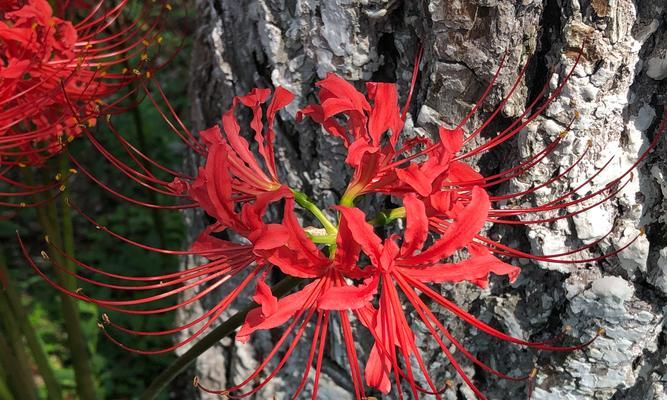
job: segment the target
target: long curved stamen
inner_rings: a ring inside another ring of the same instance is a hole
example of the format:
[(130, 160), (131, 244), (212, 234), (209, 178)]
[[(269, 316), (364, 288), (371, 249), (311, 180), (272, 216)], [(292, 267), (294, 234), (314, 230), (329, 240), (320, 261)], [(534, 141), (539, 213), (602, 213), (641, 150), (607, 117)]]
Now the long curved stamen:
[(155, 204), (135, 199), (121, 193), (112, 188), (95, 176), (74, 158), (70, 157), (69, 159), (76, 165), (77, 170), (81, 171), (84, 175), (106, 191), (116, 197), (125, 201), (148, 208), (161, 209), (169, 209), (173, 210), (193, 208), (199, 207), (197, 203), (191, 203), (180, 205), (167, 205)]

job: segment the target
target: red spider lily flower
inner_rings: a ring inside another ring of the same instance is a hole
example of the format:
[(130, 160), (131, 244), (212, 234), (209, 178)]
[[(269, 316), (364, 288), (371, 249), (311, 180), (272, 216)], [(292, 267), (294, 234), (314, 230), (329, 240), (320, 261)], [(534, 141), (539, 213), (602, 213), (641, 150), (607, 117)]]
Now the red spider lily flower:
[[(239, 203), (253, 200), (262, 193), (277, 191), (285, 187), (279, 180), (274, 158), (274, 145), (275, 135), (274, 126), (276, 114), (293, 100), (293, 94), (281, 87), (277, 88), (268, 104), (267, 100), (271, 92), (265, 89), (256, 89), (244, 96), (235, 97), (230, 108), (222, 117), (220, 126), (216, 125), (199, 133), (199, 137), (195, 137), (185, 126), (170, 104), (158, 82), (152, 81), (159, 94), (158, 99), (147, 86), (143, 87), (147, 96), (175, 133), (194, 151), (205, 159), (223, 160), (231, 172), (220, 177), (213, 172), (205, 175), (200, 167), (198, 178), (192, 177), (164, 166), (148, 156), (126, 140), (109, 119), (105, 122), (132, 162), (125, 161), (111, 152), (89, 132), (85, 132), (87, 139), (109, 162), (133, 182), (144, 188), (181, 200), (190, 200), (167, 206), (139, 200), (122, 193), (99, 179), (72, 155), (68, 154), (70, 159), (79, 171), (114, 196), (131, 203), (151, 208), (174, 209), (201, 207), (217, 218), (230, 212), (213, 211), (214, 206), (206, 197), (206, 190), (199, 190), (206, 185), (205, 180), (212, 176), (226, 181), (217, 183), (220, 190), (229, 190), (232, 201)], [(250, 125), (260, 157), (255, 157), (248, 142), (242, 135), (236, 113), (239, 104), (249, 108), (253, 116)], [(168, 111), (163, 110), (159, 103), (160, 98), (166, 102)], [(167, 174), (166, 178), (157, 177), (160, 173)]]
[[(351, 205), (356, 197), (373, 192), (381, 192), (394, 194), (415, 191), (424, 196), (429, 196), (435, 187), (440, 186), (445, 177), (482, 177), (464, 163), (452, 160), (454, 154), (460, 149), (463, 139), (463, 130), (459, 127), (453, 130), (440, 129), (440, 144), (436, 146), (427, 138), (417, 138), (404, 141), (401, 147), (397, 146), (404, 123), (398, 103), (397, 85), (388, 83), (367, 83), (368, 98), (374, 105), (365, 100), (365, 96), (341, 78), (329, 73), (326, 79), (318, 84), (320, 88), (319, 97), (321, 105), (310, 105), (304, 108), (297, 118), (308, 116), (322, 125), (327, 132), (342, 139), (344, 144), (348, 149), (347, 163), (354, 168), (354, 174), (341, 203)], [(412, 162), (404, 157), (418, 145), (426, 145), (430, 147), (428, 160), (420, 163)], [(339, 114), (345, 115), (347, 123), (345, 127), (336, 120)], [(383, 143), (384, 133), (388, 133), (387, 143)], [(404, 168), (397, 168), (398, 164), (409, 164)]]
[[(426, 202), (432, 230), (443, 232), (447, 227), (448, 208), (455, 204), (458, 197), (467, 197), (474, 186), (479, 186), (487, 190), (520, 176), (536, 166), (558, 147), (577, 117), (576, 113), (564, 131), (542, 150), (513, 166), (491, 176), (484, 177), (464, 162), (468, 158), (489, 150), (510, 139), (541, 114), (562, 91), (581, 57), (581, 52), (563, 80), (552, 93), (546, 96), (547, 85), (516, 120), (490, 140), (464, 152), (463, 146), (479, 135), (496, 117), (517, 88), (528, 65), (524, 66), (510, 90), (490, 116), (467, 135), (462, 128), (479, 107), (488, 94), (503, 65), (504, 59), (482, 96), (467, 115), (453, 129), (439, 128), (439, 141), (434, 142), (427, 138), (406, 139), (402, 144), (398, 138), (402, 124), (394, 122), (400, 117), (394, 84), (368, 84), (369, 100), (373, 100), (373, 106), (351, 84), (331, 74), (320, 85), (320, 105), (309, 105), (302, 110), (298, 117), (309, 116), (332, 135), (341, 138), (348, 151), (346, 162), (354, 168), (353, 176), (341, 200), (340, 204), (352, 206), (356, 197), (370, 193), (383, 193), (401, 198), (405, 193), (415, 192)], [(576, 187), (546, 203), (528, 207), (509, 207), (507, 200), (518, 200), (567, 176), (587, 156), (588, 148), (572, 164), (545, 182), (528, 190), (490, 197), (491, 204), (487, 222), (507, 224), (531, 224), (546, 223), (578, 215), (614, 197), (630, 182), (632, 172), (660, 140), (664, 129), (662, 124), (648, 147), (638, 157), (634, 164), (602, 187), (591, 187), (591, 183), (611, 163), (611, 159), (598, 171)], [(513, 249), (480, 235), (474, 240), (497, 255), (507, 255), (565, 264), (592, 262), (616, 254), (631, 245), (634, 240), (613, 252), (601, 257), (568, 259), (575, 254), (584, 252), (605, 239), (608, 235), (571, 252), (560, 254), (533, 255)], [(371, 123), (374, 110), (383, 110), (384, 124)], [(337, 113), (344, 115), (345, 125), (336, 119)], [(382, 136), (387, 132), (387, 143), (382, 144)], [(400, 215), (404, 210), (396, 209), (393, 214)], [(380, 133), (373, 130), (382, 125)]]
[[(183, 272), (152, 276), (135, 277), (108, 273), (73, 258), (55, 245), (50, 246), (62, 256), (70, 259), (83, 269), (124, 283), (110, 283), (66, 270), (55, 260), (51, 261), (55, 267), (83, 282), (96, 286), (147, 294), (132, 300), (111, 300), (92, 298), (82, 291), (72, 292), (60, 286), (50, 278), (30, 259), (31, 267), (59, 290), (79, 299), (90, 302), (113, 312), (138, 315), (151, 315), (175, 311), (210, 294), (216, 289), (243, 273), (247, 274), (237, 286), (213, 307), (194, 320), (168, 330), (153, 332), (132, 330), (115, 323), (107, 316), (103, 320), (104, 333), (112, 341), (127, 350), (142, 354), (157, 354), (171, 351), (189, 343), (209, 328), (241, 293), (246, 286), (265, 273), (268, 266), (268, 251), (288, 241), (289, 230), (281, 224), (264, 223), (263, 219), (268, 206), (284, 199), (289, 205), (293, 200), (293, 193), (277, 181), (277, 172), (272, 154), (274, 137), (273, 126), (276, 112), (291, 101), (293, 95), (281, 87), (275, 91), (266, 111), (267, 126), (265, 133), (261, 122), (263, 114), (261, 106), (267, 101), (270, 90), (256, 90), (245, 96), (235, 98), (233, 106), (223, 117), (221, 130), (216, 126), (200, 133), (206, 148), (206, 163), (199, 170), (198, 176), (190, 181), (180, 178), (171, 184), (163, 182), (164, 186), (172, 186), (174, 191), (185, 190), (193, 203), (216, 220), (199, 235), (188, 251), (174, 251), (148, 246), (121, 236), (100, 225), (72, 203), (72, 208), (98, 228), (127, 243), (147, 250), (170, 254), (204, 256), (208, 262)], [(202, 324), (193, 335), (164, 349), (145, 350), (132, 348), (111, 335), (112, 330), (131, 335), (174, 335), (198, 324)], [(233, 114), (238, 102), (250, 107), (255, 116), (251, 123), (258, 144), (265, 147), (263, 162), (270, 172), (263, 174), (259, 161), (254, 158), (248, 143), (239, 133), (240, 128)], [(169, 308), (157, 304), (168, 297), (184, 295), (194, 290), (198, 291)], [(229, 231), (244, 238), (240, 242), (222, 239), (217, 235)]]
[[(86, 6), (88, 14), (76, 23), (68, 20), (62, 15), (56, 16), (46, 0), (6, 1), (0, 11), (0, 56), (5, 62), (0, 67), (0, 156), (2, 165), (40, 165), (47, 158), (60, 151), (66, 143), (81, 135), (85, 128), (94, 126), (100, 116), (124, 110), (119, 104), (130, 96), (119, 91), (143, 76), (141, 69), (145, 67), (148, 59), (147, 46), (160, 40), (158, 31), (159, 15), (150, 23), (142, 21), (150, 15), (148, 5), (135, 20), (123, 22), (123, 13), (128, 1), (123, 0), (107, 10), (102, 2)], [(140, 60), (130, 67), (134, 59)], [(108, 103), (104, 100), (115, 97)]]
[[(100, 229), (128, 243), (145, 249), (162, 253), (184, 255), (196, 254), (208, 258), (209, 262), (185, 271), (155, 276), (128, 276), (108, 273), (75, 259), (53, 244), (50, 246), (61, 255), (72, 261), (84, 270), (125, 283), (121, 284), (104, 282), (68, 270), (53, 259), (52, 264), (64, 273), (90, 285), (124, 291), (149, 294), (132, 300), (108, 300), (89, 297), (81, 290), (73, 292), (61, 286), (46, 275), (34, 261), (29, 260), (33, 269), (49, 283), (61, 291), (78, 299), (92, 303), (113, 312), (135, 315), (150, 315), (171, 312), (199, 300), (241, 273), (247, 273), (240, 283), (216, 305), (194, 320), (168, 330), (152, 332), (132, 330), (115, 323), (106, 314), (101, 326), (105, 335), (112, 341), (127, 350), (141, 354), (157, 354), (171, 351), (189, 343), (208, 329), (237, 297), (249, 283), (253, 282), (268, 266), (265, 257), (266, 247), (271, 245), (272, 241), (282, 243), (289, 234), (279, 225), (263, 223), (261, 219), (265, 212), (267, 205), (291, 194), (288, 190), (278, 190), (258, 195), (255, 202), (246, 202), (239, 213), (217, 214), (218, 208), (212, 207), (213, 215), (219, 215), (219, 221), (205, 229), (187, 252), (161, 249), (144, 245), (121, 236), (98, 224), (75, 206), (71, 206)], [(146, 336), (173, 335), (197, 325), (202, 324), (193, 335), (167, 348), (152, 350), (134, 349), (115, 338), (107, 331), (113, 329), (125, 334)], [(234, 242), (217, 238), (214, 233), (224, 230), (223, 221), (232, 223), (237, 234), (246, 233), (250, 244)], [(219, 205), (224, 199), (225, 193), (215, 193), (213, 180), (206, 180), (205, 175), (197, 178), (212, 190), (207, 193), (205, 203)], [(157, 305), (167, 297), (183, 295), (194, 289), (198, 291), (174, 305), (165, 307)], [(193, 184), (194, 198), (198, 198), (197, 185)], [(22, 248), (27, 251), (19, 237)], [(221, 194), (219, 198), (212, 195)], [(160, 293), (154, 294), (157, 289)]]
[[(527, 254), (491, 240), (480, 233), (487, 223), (544, 223), (576, 215), (616, 195), (637, 165), (657, 143), (665, 128), (666, 114), (653, 141), (629, 169), (600, 189), (588, 187), (599, 172), (577, 187), (544, 204), (527, 207), (507, 207), (504, 200), (521, 198), (564, 177), (586, 154), (544, 184), (525, 191), (493, 196), (488, 194), (489, 188), (514, 179), (537, 165), (558, 146), (566, 132), (516, 166), (486, 177), (465, 164), (466, 159), (488, 150), (516, 136), (560, 94), (574, 70), (574, 66), (551, 94), (537, 97), (516, 121), (479, 146), (470, 149), (470, 142), (493, 121), (518, 86), (526, 66), (505, 98), (481, 125), (466, 133), (464, 126), (485, 99), (501, 68), (473, 109), (453, 129), (440, 128), (437, 141), (426, 138), (404, 139), (402, 134), (407, 107), (400, 108), (395, 84), (368, 83), (366, 95), (333, 73), (318, 84), (320, 104), (306, 106), (296, 118), (309, 117), (342, 142), (349, 152), (346, 161), (355, 171), (339, 204), (331, 206), (338, 214), (336, 226), (308, 197), (280, 181), (275, 163), (273, 122), (277, 111), (292, 101), (292, 94), (279, 87), (264, 110), (271, 92), (259, 89), (234, 99), (221, 124), (201, 133), (201, 142), (185, 128), (167, 102), (168, 111), (159, 110), (174, 131), (206, 160), (195, 179), (184, 176), (154, 162), (121, 139), (122, 144), (139, 164), (139, 170), (121, 161), (92, 138), (91, 142), (107, 159), (134, 182), (161, 193), (190, 197), (192, 207), (200, 207), (215, 220), (197, 239), (189, 251), (181, 252), (152, 248), (103, 229), (126, 242), (153, 251), (176, 254), (200, 254), (211, 261), (175, 274), (139, 278), (113, 275), (78, 262), (80, 266), (90, 271), (142, 285), (112, 285), (76, 275), (83, 282), (125, 290), (162, 290), (139, 300), (115, 301), (92, 299), (80, 292), (68, 294), (119, 312), (145, 314), (173, 311), (211, 293), (206, 283), (219, 288), (236, 275), (241, 279), (220, 302), (195, 320), (167, 331), (139, 332), (120, 327), (105, 317), (104, 328), (137, 335), (168, 335), (204, 322), (194, 335), (165, 350), (135, 350), (111, 338), (129, 350), (147, 354), (167, 351), (189, 342), (206, 330), (241, 293), (254, 282), (256, 308), (249, 312), (236, 338), (246, 342), (256, 331), (287, 326), (266, 359), (242, 383), (220, 390), (202, 389), (237, 399), (254, 395), (280, 371), (300, 341), (309, 341), (310, 350), (303, 377), (293, 396), (298, 398), (315, 363), (314, 399), (331, 318), (335, 314), (340, 322), (356, 398), (364, 398), (369, 386), (386, 393), (395, 385), (400, 398), (404, 382), (415, 398), (428, 393), (440, 398), (443, 389), (433, 381), (417, 347), (407, 313), (418, 317), (461, 377), (481, 399), (485, 397), (464, 372), (460, 361), (469, 362), (494, 375), (509, 380), (528, 380), (531, 376), (511, 377), (483, 363), (467, 350), (435, 316), (422, 296), (479, 330), (502, 341), (542, 350), (569, 351), (588, 345), (556, 346), (562, 334), (549, 341), (531, 342), (512, 337), (482, 322), (439, 293), (432, 285), (467, 281), (484, 288), (491, 273), (515, 279), (520, 270), (497, 257), (516, 256), (551, 262), (574, 263), (597, 260), (622, 250), (584, 260), (572, 258), (600, 241), (566, 253), (539, 256)], [(383, 211), (367, 220), (363, 211), (353, 206), (357, 198), (366, 194), (386, 194), (402, 202), (403, 206)], [(282, 298), (275, 297), (265, 281), (269, 271), (277, 269), (284, 275), (303, 280), (303, 287)], [(369, 331), (374, 341), (362, 373), (352, 317)], [(143, 305), (199, 287), (199, 292), (172, 307), (138, 311), (127, 306)], [(248, 132), (255, 139), (252, 147), (244, 137), (234, 111), (240, 103), (253, 113)], [(374, 226), (386, 225), (398, 218), (406, 220), (405, 232), (382, 239), (375, 233)], [(323, 228), (301, 227), (295, 204), (310, 212)], [(151, 174), (140, 159), (177, 179), (164, 181)], [(287, 347), (273, 370), (258, 378), (283, 345)], [(410, 363), (416, 363), (429, 387), (420, 387)], [(267, 210), (284, 204), (281, 217), (272, 221)], [(226, 231), (242, 236), (240, 242), (220, 238)], [(154, 207), (160, 206), (127, 198), (134, 203)], [(304, 334), (312, 322), (314, 335)], [(154, 283), (163, 281), (174, 290)], [(38, 274), (47, 276), (32, 262)], [(456, 347), (456, 355), (446, 343)]]
[[(472, 200), (457, 213), (448, 229), (427, 248), (423, 248), (429, 233), (428, 219), (425, 206), (413, 192), (403, 197), (407, 223), (401, 246), (396, 245), (396, 235), (383, 240), (374, 233), (372, 225), (366, 222), (365, 215), (358, 208), (338, 207), (348, 224), (353, 238), (361, 247), (380, 277), (375, 283), (379, 288), (378, 310), (368, 306), (356, 313), (360, 322), (370, 330), (375, 341), (366, 365), (365, 374), (367, 384), (387, 394), (391, 387), (389, 376), (393, 372), (396, 385), (400, 388), (401, 379), (407, 381), (414, 397), (418, 398), (418, 392), (434, 394), (438, 399), (443, 389), (437, 389), (415, 343), (414, 336), (404, 308), (406, 299), (461, 377), (481, 399), (485, 399), (484, 395), (477, 389), (446, 345), (445, 341), (452, 343), (466, 358), (486, 371), (505, 379), (524, 380), (531, 376), (517, 377), (508, 376), (486, 365), (473, 356), (437, 319), (426, 304), (417, 294), (419, 292), (478, 329), (501, 340), (538, 349), (556, 351), (570, 351), (584, 347), (589, 343), (575, 346), (556, 346), (551, 342), (530, 342), (507, 335), (478, 320), (429, 287), (431, 283), (457, 282), (468, 281), (482, 288), (487, 286), (489, 274), (507, 275), (512, 282), (521, 270), (496, 258), (485, 248), (476, 244), (472, 240), (484, 223), (490, 204), (488, 196), (481, 188), (475, 187), (472, 192)], [(414, 359), (430, 388), (422, 388), (417, 384), (410, 365)], [(470, 258), (454, 263), (441, 262), (465, 246)], [(367, 293), (369, 289), (365, 286), (358, 289), (361, 293)], [(345, 296), (355, 296), (349, 289)], [(403, 364), (399, 364), (399, 355), (402, 356)], [(398, 398), (403, 396), (399, 389)], [(338, 295), (332, 291), (331, 296)]]
[[(247, 342), (253, 332), (288, 325), (264, 360), (248, 377), (238, 384), (221, 390), (213, 390), (200, 386), (203, 390), (213, 393), (224, 394), (232, 398), (242, 398), (253, 395), (263, 388), (282, 368), (300, 341), (305, 340), (310, 347), (308, 359), (304, 366), (302, 378), (292, 397), (297, 399), (308, 380), (311, 367), (316, 356), (315, 369), (315, 378), (311, 395), (316, 398), (330, 319), (332, 312), (338, 314), (356, 396), (360, 399), (364, 394), (363, 383), (348, 310), (368, 304), (376, 289), (376, 277), (369, 272), (361, 270), (357, 265), (359, 247), (352, 239), (346, 223), (341, 223), (336, 240), (338, 250), (333, 258), (326, 256), (310, 239), (298, 222), (294, 210), (294, 198), (286, 198), (283, 225), (289, 234), (289, 239), (281, 243), (271, 240), (271, 246), (263, 246), (267, 262), (275, 266), (286, 275), (305, 279), (309, 282), (301, 289), (280, 299), (275, 298), (263, 279), (258, 281), (253, 299), (260, 307), (250, 311), (236, 336), (240, 342)], [(258, 382), (254, 382), (288, 339), (292, 340), (273, 370)], [(349, 285), (345, 279), (364, 279), (365, 283), (357, 287)], [(305, 337), (305, 329), (311, 321), (314, 325), (314, 334)], [(332, 296), (333, 292), (341, 294), (350, 289), (351, 296)], [(242, 392), (253, 381), (253, 389)]]
[[(284, 186), (279, 182), (274, 157), (273, 143), (275, 138), (275, 133), (273, 127), (276, 113), (290, 103), (294, 96), (284, 88), (278, 87), (275, 92), (267, 110), (267, 127), (265, 133), (263, 127), (261, 105), (265, 103), (271, 91), (267, 89), (255, 89), (247, 95), (234, 98), (231, 108), (222, 117), (223, 136), (218, 125), (200, 133), (208, 149), (208, 158), (225, 159), (231, 174), (227, 175), (229, 179), (219, 183), (219, 187), (229, 192), (229, 201), (242, 201), (251, 199), (261, 193), (275, 191)], [(262, 168), (259, 162), (252, 153), (247, 142), (240, 134), (240, 128), (234, 114), (238, 102), (251, 109), (253, 116), (250, 126), (254, 132), (254, 138), (267, 171)]]

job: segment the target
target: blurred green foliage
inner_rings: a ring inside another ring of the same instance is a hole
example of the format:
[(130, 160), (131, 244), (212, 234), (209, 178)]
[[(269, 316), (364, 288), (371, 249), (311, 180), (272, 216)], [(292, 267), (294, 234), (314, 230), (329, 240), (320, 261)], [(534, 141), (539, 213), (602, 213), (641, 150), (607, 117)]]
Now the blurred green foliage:
[[(46, 353), (66, 399), (75, 399), (75, 380), (66, 343), (58, 297), (55, 289), (34, 273), (20, 253), (15, 232), (20, 232), (36, 262), (51, 274), (54, 269), (39, 257), (39, 252), (47, 247), (34, 210), (27, 208), (19, 211), (8, 220), (0, 220), (0, 242), (7, 256), (10, 273), (19, 290), (30, 321)], [(70, 179), (71, 201), (112, 231), (149, 245), (176, 249), (185, 246), (185, 229), (180, 212), (149, 209), (130, 204), (111, 195), (79, 173)], [(137, 397), (156, 375), (176, 357), (173, 352), (150, 356), (138, 355), (122, 349), (105, 338), (98, 327), (103, 310), (90, 303), (78, 302), (81, 313), (82, 329), (90, 352), (99, 399), (131, 399)], [(112, 273), (131, 275), (148, 275), (165, 274), (179, 269), (179, 257), (157, 254), (131, 246), (98, 229), (74, 213), (75, 256), (80, 261)], [(146, 98), (136, 109), (112, 118), (114, 125), (128, 141), (162, 164), (181, 171), (186, 149), (169, 129), (152, 103)], [(151, 54), (157, 63), (164, 62), (180, 48), (175, 58), (153, 77), (160, 82), (174, 108), (182, 115), (187, 110), (188, 34), (182, 29), (188, 25), (184, 7), (176, 7), (165, 22), (162, 42), (157, 53)], [(151, 197), (144, 188), (131, 182), (103, 158), (86, 139), (80, 138), (67, 147), (72, 155), (98, 178), (124, 194), (147, 201), (173, 205), (174, 200), (161, 195)], [(146, 316), (130, 316), (108, 312), (114, 322), (134, 330), (164, 330), (174, 326), (175, 312)], [(149, 349), (169, 347), (175, 341), (173, 336), (117, 337), (134, 348)], [(86, 295), (102, 299), (132, 299), (133, 293), (115, 291), (79, 282)], [(94, 134), (113, 154), (123, 155), (122, 147), (102, 123), (98, 123)], [(57, 162), (51, 161), (39, 173), (45, 176), (55, 176)], [(40, 398), (46, 398), (46, 390), (37, 376)], [(77, 272), (90, 278), (101, 279), (80, 268)], [(170, 299), (163, 304), (173, 304), (177, 299)]]

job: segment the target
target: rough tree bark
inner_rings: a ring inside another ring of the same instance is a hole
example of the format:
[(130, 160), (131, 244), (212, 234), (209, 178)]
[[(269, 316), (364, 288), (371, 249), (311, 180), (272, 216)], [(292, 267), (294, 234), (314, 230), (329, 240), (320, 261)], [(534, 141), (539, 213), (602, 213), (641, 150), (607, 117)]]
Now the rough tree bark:
[[(278, 123), (278, 163), (288, 184), (315, 195), (323, 205), (334, 203), (345, 185), (346, 170), (341, 146), (310, 124), (294, 124), (295, 109), (314, 100), (315, 82), (331, 70), (352, 81), (398, 81), (401, 93), (406, 94), (418, 42), (426, 48), (406, 130), (431, 135), (439, 124), (454, 125), (470, 108), (496, 70), (505, 50), (509, 55), (493, 92), (469, 126), (475, 126), (497, 106), (526, 61), (531, 63), (519, 89), (487, 132), (488, 136), (508, 125), (547, 82), (552, 90), (571, 65), (585, 38), (583, 58), (563, 93), (540, 118), (509, 143), (474, 161), (479, 169), (489, 174), (542, 148), (559, 134), (577, 111), (580, 116), (570, 134), (544, 164), (500, 190), (528, 188), (571, 164), (591, 140), (590, 157), (552, 190), (538, 190), (532, 202), (551, 199), (582, 181), (614, 155), (609, 171), (594, 181), (603, 184), (626, 169), (654, 133), (667, 96), (667, 18), (664, 0), (532, 0), (510, 1), (484, 0), (250, 0), (246, 1), (198, 0), (199, 21), (191, 77), (192, 120), (197, 130), (215, 124), (233, 97), (256, 87), (285, 86), (298, 97)], [(589, 338), (600, 325), (607, 333), (583, 351), (566, 354), (539, 354), (489, 339), (442, 312), (442, 318), (481, 360), (517, 375), (539, 368), (534, 399), (666, 399), (667, 349), (662, 328), (667, 295), (667, 139), (662, 142), (618, 197), (582, 216), (550, 224), (508, 229), (494, 226), (491, 236), (535, 254), (562, 252), (592, 242), (614, 228), (613, 235), (594, 248), (593, 255), (613, 251), (628, 242), (645, 226), (646, 234), (618, 256), (593, 265), (569, 266), (524, 262), (521, 278), (512, 285), (499, 278), (487, 291), (467, 285), (443, 286), (442, 291), (484, 320), (523, 338), (542, 339), (571, 326), (570, 336), (579, 341)], [(267, 332), (256, 335), (248, 346), (225, 340), (198, 360), (195, 371), (205, 385), (220, 387), (244, 377), (271, 347), (272, 336)], [(351, 398), (343, 351), (333, 338), (327, 359), (321, 399)], [(439, 383), (451, 378), (455, 383), (445, 398), (460, 399), (474, 398), (424, 331), (420, 343)], [(468, 369), (491, 399), (525, 398), (526, 387)], [(287, 398), (299, 377), (303, 360), (298, 354), (275, 381), (256, 398)]]

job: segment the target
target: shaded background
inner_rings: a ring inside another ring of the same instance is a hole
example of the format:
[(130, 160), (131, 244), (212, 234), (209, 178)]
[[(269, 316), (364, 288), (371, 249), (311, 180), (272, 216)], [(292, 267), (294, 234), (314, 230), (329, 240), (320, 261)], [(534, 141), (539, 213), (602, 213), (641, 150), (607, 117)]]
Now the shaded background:
[[(2, 208), (0, 212), (0, 252), (7, 263), (11, 276), (10, 289), (20, 294), (24, 308), (53, 369), (64, 399), (76, 399), (75, 380), (71, 356), (67, 343), (58, 293), (30, 268), (20, 251), (15, 232), (20, 232), (36, 262), (53, 277), (55, 272), (50, 263), (40, 257), (40, 251), (47, 248), (36, 211), (30, 207), (17, 212)], [(156, 375), (177, 357), (173, 353), (149, 357), (132, 354), (113, 344), (100, 333), (98, 326), (103, 310), (92, 304), (78, 302), (82, 323), (82, 329), (90, 357), (98, 399), (130, 399), (138, 397)], [(158, 247), (181, 248), (185, 242), (185, 226), (179, 212), (156, 211), (131, 205), (109, 194), (80, 173), (69, 179), (69, 195), (72, 202), (113, 231)], [(179, 259), (140, 250), (122, 243), (101, 231), (74, 213), (75, 256), (83, 262), (110, 272), (129, 275), (157, 275), (179, 270)], [(150, 55), (158, 66), (176, 53), (176, 57), (156, 76), (178, 113), (185, 114), (188, 106), (187, 85), (191, 43), (189, 26), (195, 15), (188, 15), (181, 6), (163, 17), (162, 44), (160, 54)], [(121, 134), (147, 154), (162, 163), (176, 169), (181, 168), (185, 148), (174, 135), (170, 134), (157, 110), (149, 101), (143, 101), (138, 107), (111, 119)], [(167, 204), (170, 200), (149, 193), (144, 189), (127, 184), (128, 178), (123, 176), (99, 154), (84, 138), (72, 142), (67, 148), (75, 158), (99, 179), (127, 195), (149, 201)], [(159, 330), (172, 327), (175, 323), (173, 313), (142, 318), (112, 314), (114, 320), (132, 329), (143, 330)], [(122, 148), (101, 120), (92, 133), (113, 153), (122, 155)], [(94, 297), (116, 300), (128, 298), (129, 294), (79, 283), (86, 294)], [(141, 348), (161, 348), (172, 345), (170, 337), (134, 338), (128, 344)], [(24, 355), (32, 370), (39, 391), (39, 398), (46, 398), (46, 389), (28, 349), (23, 354), (15, 347), (12, 351)], [(58, 171), (57, 156), (35, 172), (34, 179), (52, 179)], [(141, 2), (130, 2), (118, 23), (127, 23), (123, 18), (135, 17), (141, 8)], [(10, 325), (17, 325), (2, 309), (0, 313), (0, 335), (6, 335)], [(9, 367), (2, 365), (0, 379), (12, 378), (5, 375)], [(27, 175), (16, 175), (13, 179), (25, 179)], [(170, 397), (166, 392), (161, 398)], [(20, 201), (32, 201), (21, 197)], [(91, 275), (78, 270), (84, 276)], [(136, 102), (144, 96), (137, 96)]]

